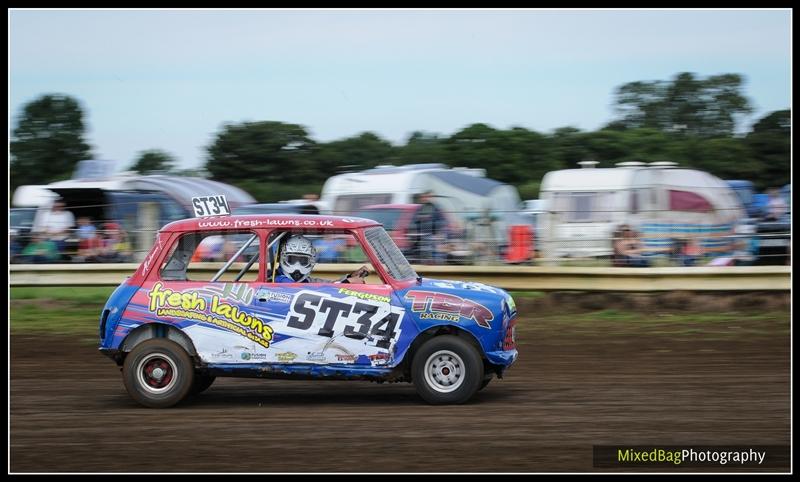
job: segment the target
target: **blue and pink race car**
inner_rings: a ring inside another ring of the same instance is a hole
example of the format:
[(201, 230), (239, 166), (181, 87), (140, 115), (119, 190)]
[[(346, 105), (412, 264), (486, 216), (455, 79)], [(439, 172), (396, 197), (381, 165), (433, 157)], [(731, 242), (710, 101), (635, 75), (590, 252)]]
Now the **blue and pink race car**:
[[(512, 296), (500, 289), (477, 283), (429, 279), (418, 276), (380, 224), (363, 218), (292, 215), (207, 216), (173, 222), (159, 231), (152, 248), (133, 276), (124, 281), (109, 298), (100, 316), (100, 351), (121, 365), (125, 387), (133, 399), (147, 407), (169, 407), (208, 388), (218, 376), (300, 379), (350, 379), (412, 382), (422, 399), (433, 404), (464, 403), (496, 376), (500, 378), (517, 357), (514, 334), (517, 312)], [(309, 266), (309, 259), (288, 251), (304, 247), (292, 240), (308, 240), (313, 244), (332, 239), (342, 240), (341, 264), (316, 265), (314, 276), (346, 273), (363, 263), (354, 273), (329, 280), (308, 276), (297, 281), (284, 271), (287, 266)]]

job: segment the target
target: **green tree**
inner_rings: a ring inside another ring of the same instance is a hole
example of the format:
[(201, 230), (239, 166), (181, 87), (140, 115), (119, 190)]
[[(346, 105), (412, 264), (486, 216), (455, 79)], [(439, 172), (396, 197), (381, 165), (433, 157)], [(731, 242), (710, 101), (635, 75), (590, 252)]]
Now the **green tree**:
[(791, 111), (787, 109), (773, 112), (765, 116), (754, 124), (751, 131), (745, 138), (745, 142), (749, 149), (753, 162), (759, 166), (759, 174), (752, 179), (760, 189), (785, 185), (790, 182), (791, 166)]
[(85, 126), (83, 118), (84, 114), (77, 99), (59, 94), (49, 94), (41, 97), (25, 105), (17, 125), (13, 130), (10, 145), (11, 162), (10, 167), (10, 181), (12, 189), (25, 184), (44, 184), (69, 177), (78, 162), (92, 157), (90, 147), (85, 141)]
[(611, 124), (616, 128), (647, 128), (670, 132), (675, 132), (703, 137), (724, 137), (733, 135), (739, 119), (752, 111), (749, 101), (741, 92), (744, 80), (740, 74), (726, 74), (711, 76), (705, 79), (696, 78), (692, 73), (684, 72), (676, 75), (672, 81), (633, 82), (622, 85), (615, 91), (615, 111), (622, 117)]
[(438, 134), (419, 131), (415, 131), (409, 137), (405, 145), (397, 149), (396, 161), (400, 164), (441, 163), (447, 162), (445, 139)]
[(344, 169), (358, 171), (371, 168), (381, 164), (391, 163), (395, 154), (395, 149), (390, 143), (371, 132), (365, 132), (356, 136), (319, 145), (314, 154), (314, 163), (318, 171), (327, 175), (331, 175)]
[(595, 158), (588, 145), (585, 134), (580, 129), (569, 126), (556, 129), (550, 137), (551, 143), (551, 156), (553, 160), (561, 169), (566, 168), (575, 168), (579, 167), (578, 162), (592, 160), (600, 162), (600, 160)]
[(208, 149), (206, 168), (214, 179), (233, 184), (244, 181), (258, 182), (295, 183), (301, 184), (326, 178), (328, 174), (320, 172), (314, 165), (313, 154), (317, 144), (310, 139), (305, 128), (299, 125), (268, 121), (225, 125)]
[(446, 151), (445, 158), (448, 165), (486, 169), (488, 177), (507, 183), (521, 183), (540, 180), (544, 173), (559, 166), (550, 155), (550, 140), (542, 134), (519, 127), (514, 127), (508, 130), (497, 130), (485, 124), (473, 124), (455, 133), (445, 141)]
[(139, 153), (137, 159), (131, 169), (132, 170), (142, 174), (155, 171), (161, 171), (170, 172), (174, 170), (176, 165), (176, 161), (174, 157), (165, 151), (155, 149), (144, 151)]

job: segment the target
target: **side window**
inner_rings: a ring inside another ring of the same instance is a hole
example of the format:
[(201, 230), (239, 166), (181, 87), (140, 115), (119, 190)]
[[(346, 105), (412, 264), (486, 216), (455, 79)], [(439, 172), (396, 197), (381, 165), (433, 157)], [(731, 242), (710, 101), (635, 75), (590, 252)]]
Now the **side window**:
[(161, 270), (161, 279), (171, 281), (198, 281), (243, 282), (256, 281), (258, 277), (260, 252), (258, 234), (249, 232), (201, 232), (184, 234), (179, 238)]
[[(384, 284), (358, 240), (352, 233), (344, 231), (337, 232), (313, 230), (293, 230), (291, 231), (274, 231), (269, 238), (269, 259), (266, 276), (268, 282), (287, 280), (280, 275), (291, 276), (291, 273), (285, 273), (284, 267), (289, 266), (290, 259), (285, 251), (287, 240), (294, 236), (301, 236), (309, 240), (315, 249), (316, 255), (315, 261), (308, 276), (309, 282), (316, 283), (334, 283), (341, 282), (345, 276), (364, 266), (370, 271), (370, 275), (365, 279), (365, 284)], [(304, 269), (300, 265), (299, 270)]]
[(593, 202), (595, 198), (595, 193), (573, 193), (572, 198), (573, 201), (572, 210), (570, 214), (570, 221), (575, 222), (587, 222), (592, 220)]
[(711, 203), (704, 197), (694, 192), (675, 190), (669, 190), (669, 208), (673, 211), (696, 212), (709, 212), (713, 210)]

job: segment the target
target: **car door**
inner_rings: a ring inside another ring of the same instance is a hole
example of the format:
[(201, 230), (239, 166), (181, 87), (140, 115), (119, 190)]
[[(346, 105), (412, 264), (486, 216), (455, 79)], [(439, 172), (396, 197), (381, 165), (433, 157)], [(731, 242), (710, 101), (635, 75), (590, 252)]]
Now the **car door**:
[(262, 264), (257, 262), (261, 255), (259, 235), (255, 231), (183, 232), (175, 241), (162, 266), (151, 274), (129, 306), (126, 315), (133, 319), (149, 322), (167, 323), (176, 327), (189, 337), (200, 359), (209, 364), (246, 363), (259, 359), (266, 360), (273, 340), (274, 331), (266, 314), (256, 311), (253, 305), (255, 286)]
[[(335, 261), (353, 261), (343, 256), (325, 265), (318, 265), (316, 275), (330, 277), (330, 281), (302, 283), (261, 283), (257, 289), (253, 303), (255, 311), (268, 319), (275, 332), (273, 342), (266, 360), (276, 363), (380, 366), (389, 363), (391, 351), (399, 337), (403, 310), (391, 301), (392, 287), (384, 282), (374, 270), (366, 284), (344, 283), (336, 279), (352, 270), (353, 263), (339, 263)], [(324, 238), (318, 237), (315, 241), (322, 242)]]

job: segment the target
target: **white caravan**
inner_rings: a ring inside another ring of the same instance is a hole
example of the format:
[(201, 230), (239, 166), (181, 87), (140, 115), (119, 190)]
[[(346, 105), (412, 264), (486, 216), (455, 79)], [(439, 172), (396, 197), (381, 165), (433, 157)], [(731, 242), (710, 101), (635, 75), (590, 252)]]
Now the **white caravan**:
[(674, 162), (657, 162), (646, 164), (639, 162), (618, 163), (616, 168), (595, 168), (596, 161), (584, 161), (581, 168), (552, 171), (544, 176), (540, 190), (540, 198), (548, 203), (547, 213), (541, 221), (540, 249), (544, 258), (607, 256), (613, 254), (612, 234), (622, 224), (629, 225), (641, 234), (646, 255), (668, 254), (671, 250), (675, 239), (697, 238), (705, 253), (725, 253), (731, 250), (731, 242), (737, 222), (746, 216), (744, 209), (735, 193), (721, 180), (703, 171), (676, 167)]
[(415, 164), (402, 166), (385, 165), (360, 172), (339, 174), (328, 179), (322, 189), (320, 200), (326, 208), (327, 213), (342, 215), (351, 214), (368, 205), (397, 204), (412, 204), (417, 194), (429, 191), (434, 193), (434, 204), (444, 211), (452, 213), (454, 218), (465, 224), (487, 211), (495, 218), (499, 232), (506, 233), (508, 225), (516, 223), (520, 200), (516, 187), (486, 178), (485, 169), (450, 168), (443, 164)]

